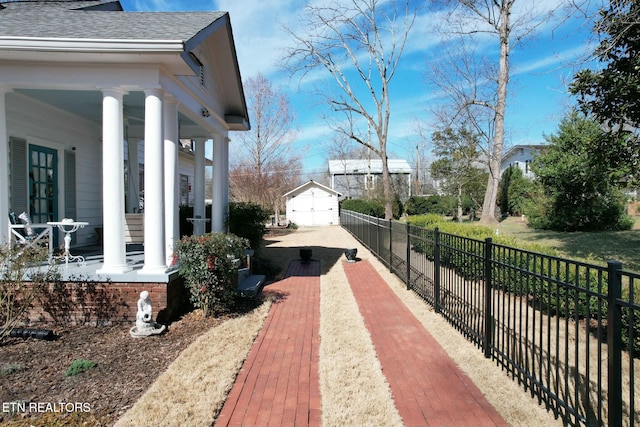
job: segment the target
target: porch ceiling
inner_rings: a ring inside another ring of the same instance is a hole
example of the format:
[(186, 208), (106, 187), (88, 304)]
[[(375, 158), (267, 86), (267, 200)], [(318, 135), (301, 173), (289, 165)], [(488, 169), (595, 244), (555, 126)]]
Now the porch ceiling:
[[(102, 122), (102, 93), (98, 91), (64, 90), (42, 89), (15, 89), (15, 93), (19, 93), (89, 121), (99, 124)], [(136, 124), (140, 125), (144, 123), (144, 107), (145, 99), (143, 91), (134, 91), (123, 96), (124, 112), (124, 117), (132, 124)], [(193, 121), (183, 114), (179, 112), (179, 119), (181, 130), (186, 129), (197, 129), (198, 125)], [(193, 136), (181, 134), (180, 138), (189, 138)]]

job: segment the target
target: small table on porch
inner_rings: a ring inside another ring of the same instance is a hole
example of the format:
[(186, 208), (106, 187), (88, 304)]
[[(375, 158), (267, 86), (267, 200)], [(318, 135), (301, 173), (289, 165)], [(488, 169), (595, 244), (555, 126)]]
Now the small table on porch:
[(193, 232), (194, 235), (200, 235), (205, 234), (206, 228), (205, 224), (211, 220), (207, 218), (201, 218), (197, 216), (193, 218), (187, 218), (188, 221), (193, 224), (194, 227)]
[(69, 261), (74, 262), (78, 262), (78, 264), (85, 264), (85, 259), (81, 256), (72, 256), (70, 253), (71, 234), (75, 232), (80, 228), (83, 228), (89, 224), (88, 222), (78, 222), (73, 220), (65, 219), (64, 220), (55, 222), (47, 222), (48, 225), (55, 226), (59, 229), (65, 233), (64, 242), (64, 254), (56, 258), (65, 260), (65, 268), (67, 268)]

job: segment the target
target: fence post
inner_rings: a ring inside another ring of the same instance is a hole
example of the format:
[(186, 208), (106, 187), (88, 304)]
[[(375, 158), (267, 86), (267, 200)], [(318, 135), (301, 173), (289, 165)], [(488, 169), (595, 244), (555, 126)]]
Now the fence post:
[(410, 225), (407, 221), (406, 226), (406, 284), (407, 290), (411, 290), (411, 285), (410, 276), (411, 268), (410, 259), (411, 253), (410, 230)]
[(608, 427), (622, 427), (622, 332), (621, 309), (617, 301), (622, 298), (622, 285), (621, 276), (619, 272), (622, 268), (622, 263), (618, 261), (608, 261), (608, 292), (607, 299), (608, 303), (607, 316), (607, 331), (608, 363)]
[(376, 218), (376, 255), (379, 259), (380, 257), (381, 252), (380, 249), (380, 220), (377, 216)]
[(434, 230), (434, 311), (439, 314), (441, 310), (440, 295), (440, 255), (440, 234), (437, 226)]
[(485, 254), (484, 265), (485, 269), (484, 316), (484, 332), (483, 349), (485, 358), (491, 358), (491, 346), (493, 343), (493, 333), (492, 310), (492, 267), (491, 263), (492, 255), (492, 238), (485, 238)]
[(393, 247), (392, 242), (393, 238), (392, 221), (388, 219), (389, 233), (389, 268), (391, 273), (393, 273), (393, 258), (392, 249)]

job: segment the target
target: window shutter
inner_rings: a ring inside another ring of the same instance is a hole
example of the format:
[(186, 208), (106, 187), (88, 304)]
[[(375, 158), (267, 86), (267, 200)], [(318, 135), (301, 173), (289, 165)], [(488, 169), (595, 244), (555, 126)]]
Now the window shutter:
[(10, 179), (10, 209), (18, 215), (23, 211), (30, 215), (29, 202), (29, 182), (27, 170), (27, 144), (26, 140), (11, 137), (9, 141), (10, 153), (9, 159), (10, 165), (9, 169)]

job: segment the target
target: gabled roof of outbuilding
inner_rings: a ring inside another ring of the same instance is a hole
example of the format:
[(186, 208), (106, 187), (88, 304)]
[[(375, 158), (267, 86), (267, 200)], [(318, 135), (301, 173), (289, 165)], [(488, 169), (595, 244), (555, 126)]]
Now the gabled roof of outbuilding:
[(333, 194), (337, 196), (341, 196), (342, 194), (328, 187), (311, 180), (307, 182), (284, 194), (282, 197), (287, 197), (306, 189), (306, 188), (314, 186), (324, 190), (329, 193)]

